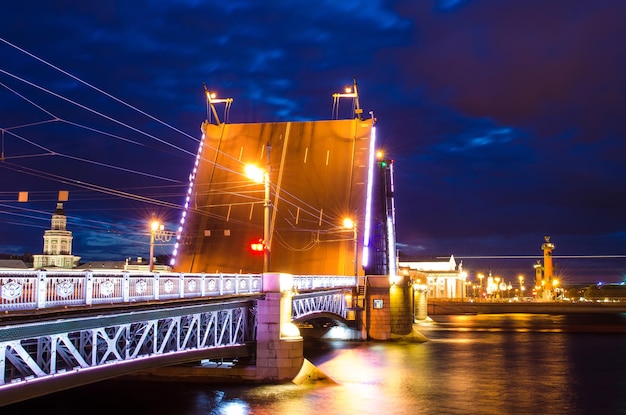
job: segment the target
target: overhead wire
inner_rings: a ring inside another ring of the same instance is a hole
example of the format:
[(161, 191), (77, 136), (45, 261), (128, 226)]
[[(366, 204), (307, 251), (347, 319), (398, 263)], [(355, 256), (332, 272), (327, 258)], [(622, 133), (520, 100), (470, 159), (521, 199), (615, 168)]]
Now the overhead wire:
[[(86, 189), (112, 195), (172, 208), (181, 209), (180, 205), (161, 201), (157, 199), (132, 194), (62, 176), (47, 173), (15, 165), (9, 163), (5, 168), (23, 173), (71, 184)], [(20, 77), (0, 69), (1, 73), (89, 112), (95, 114), (108, 120), (180, 151), (187, 155), (196, 155), (191, 152), (107, 115)], [(68, 72), (1, 38), (1, 41), (44, 64), (112, 99), (169, 128), (198, 142), (198, 139), (174, 127), (79, 78)], [(79, 157), (55, 151), (18, 135), (11, 131), (10, 134), (38, 148), (47, 151), (47, 153), (27, 156), (13, 156), (13, 158), (36, 157), (54, 155), (109, 168), (181, 184), (180, 181), (130, 169)], [(0, 84), (54, 119), (11, 127), (4, 130), (14, 129), (54, 122), (61, 122), (124, 141), (141, 146), (146, 145), (136, 141), (61, 118), (1, 82)], [(307, 203), (282, 189), (289, 199), (281, 195), (277, 199), (301, 210), (315, 218), (320, 210)], [(217, 168), (243, 175), (243, 173), (203, 158), (205, 162), (214, 163)], [(334, 225), (333, 221), (322, 217), (321, 220), (327, 225)], [(244, 164), (239, 160), (227, 154), (223, 154), (216, 148), (218, 153)], [(308, 231), (319, 232), (319, 229), (308, 229)], [(246, 203), (263, 203), (259, 200)], [(200, 212), (214, 216), (205, 211)], [(181, 198), (185, 192), (181, 192)]]
[(186, 154), (196, 156), (193, 153), (180, 147), (170, 143), (149, 133), (143, 131), (124, 122), (120, 121), (101, 112), (97, 111), (48, 89), (38, 85), (23, 78), (8, 72), (0, 68), (0, 73), (1, 73), (18, 80), (26, 84), (49, 94), (55, 97), (72, 104), (86, 111), (90, 112), (116, 124), (120, 125), (133, 131), (146, 136), (160, 143), (174, 148)]
[(66, 71), (25, 50), (10, 42), (0, 37), (0, 41), (16, 49), (34, 59), (46, 65), (51, 67), (69, 77), (81, 83), (114, 100), (115, 101), (124, 105), (157, 122), (195, 141), (199, 141), (197, 138), (149, 114), (130, 104), (85, 81)]

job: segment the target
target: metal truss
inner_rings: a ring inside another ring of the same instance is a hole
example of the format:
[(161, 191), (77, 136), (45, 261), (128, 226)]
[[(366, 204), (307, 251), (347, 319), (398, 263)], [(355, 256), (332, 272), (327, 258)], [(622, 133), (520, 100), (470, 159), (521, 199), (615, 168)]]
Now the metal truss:
[(256, 313), (255, 302), (242, 301), (208, 306), (200, 305), (95, 317), (83, 317), (47, 322), (34, 323), (0, 328), (0, 390), (36, 380), (51, 380), (58, 375), (104, 367), (110, 365), (183, 353), (190, 351), (241, 345), (256, 340)]
[(351, 291), (341, 290), (331, 290), (314, 293), (300, 294), (294, 295), (292, 305), (292, 320), (299, 320), (306, 316), (321, 313), (332, 313), (346, 319), (346, 295)]

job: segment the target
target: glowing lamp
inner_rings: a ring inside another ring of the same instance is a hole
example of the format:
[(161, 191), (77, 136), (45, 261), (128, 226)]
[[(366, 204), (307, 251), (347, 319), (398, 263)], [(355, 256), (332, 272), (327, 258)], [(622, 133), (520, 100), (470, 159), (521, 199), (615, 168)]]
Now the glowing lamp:
[(259, 239), (250, 243), (250, 250), (254, 253), (263, 253), (264, 251), (264, 246), (263, 239)]

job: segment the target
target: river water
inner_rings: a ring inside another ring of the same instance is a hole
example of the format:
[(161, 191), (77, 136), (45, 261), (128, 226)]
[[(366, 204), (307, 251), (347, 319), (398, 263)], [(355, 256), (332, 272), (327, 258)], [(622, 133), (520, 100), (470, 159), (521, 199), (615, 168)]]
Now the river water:
[(423, 343), (387, 342), (306, 342), (305, 354), (308, 359), (335, 381), (310, 385), (227, 386), (175, 383), (157, 383), (113, 380), (47, 396), (0, 409), (2, 415), (39, 413), (60, 414), (179, 414), (226, 415), (267, 414), (278, 415), (311, 414), (321, 415), (350, 414), (401, 415), (423, 414), (626, 414), (626, 315), (585, 315), (563, 316), (512, 314), (505, 315), (435, 316), (434, 321), (421, 323), (416, 328), (430, 339)]

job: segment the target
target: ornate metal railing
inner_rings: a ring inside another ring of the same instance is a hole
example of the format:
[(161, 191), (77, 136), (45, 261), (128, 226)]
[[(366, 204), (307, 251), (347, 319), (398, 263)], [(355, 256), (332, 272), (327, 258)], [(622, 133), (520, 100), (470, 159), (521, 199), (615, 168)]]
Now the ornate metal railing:
[(298, 291), (316, 290), (323, 289), (330, 289), (340, 287), (356, 287), (358, 282), (357, 277), (351, 276), (318, 275), (293, 275), (293, 281), (294, 289)]
[(0, 311), (38, 309), (66, 306), (125, 303), (144, 301), (207, 297), (240, 294), (262, 293), (262, 274), (195, 274), (98, 271), (14, 271), (0, 270)]
[[(253, 294), (263, 292), (263, 274), (187, 274), (167, 272), (153, 273), (134, 271), (84, 271), (62, 270), (47, 271), (17, 270), (0, 270), (0, 311), (23, 310), (30, 310), (71, 306), (132, 303), (146, 301), (186, 299), (242, 294)], [(293, 275), (293, 288), (296, 292), (316, 290), (320, 291), (343, 287), (349, 288), (356, 286), (357, 280), (352, 276), (316, 275)]]

